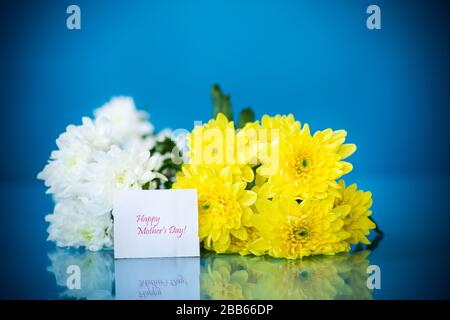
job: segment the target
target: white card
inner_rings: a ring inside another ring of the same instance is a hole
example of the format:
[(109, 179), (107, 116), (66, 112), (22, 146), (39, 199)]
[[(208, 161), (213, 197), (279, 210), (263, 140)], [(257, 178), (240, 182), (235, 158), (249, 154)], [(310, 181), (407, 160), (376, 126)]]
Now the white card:
[(133, 190), (120, 192), (115, 195), (113, 210), (114, 216), (114, 252), (115, 258), (139, 258), (162, 257), (178, 257), (199, 256), (198, 219), (197, 196), (196, 190), (186, 189), (179, 189), (175, 190)]
[(200, 299), (200, 261), (198, 257), (176, 257), (174, 258), (134, 259), (121, 259), (115, 260), (115, 284), (116, 292), (115, 297), (119, 300), (165, 300), (169, 299), (174, 300), (196, 300)]

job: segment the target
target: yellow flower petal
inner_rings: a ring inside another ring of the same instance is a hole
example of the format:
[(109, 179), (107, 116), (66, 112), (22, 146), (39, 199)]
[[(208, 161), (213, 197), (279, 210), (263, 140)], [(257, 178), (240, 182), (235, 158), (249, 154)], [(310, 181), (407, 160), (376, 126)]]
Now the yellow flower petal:
[(238, 229), (233, 229), (231, 230), (231, 234), (235, 237), (241, 240), (246, 240), (247, 238), (247, 233), (245, 228), (242, 227)]
[(246, 207), (250, 206), (254, 204), (257, 198), (257, 194), (256, 193), (252, 191), (247, 190), (243, 192), (243, 193), (239, 200), (239, 202), (242, 206)]

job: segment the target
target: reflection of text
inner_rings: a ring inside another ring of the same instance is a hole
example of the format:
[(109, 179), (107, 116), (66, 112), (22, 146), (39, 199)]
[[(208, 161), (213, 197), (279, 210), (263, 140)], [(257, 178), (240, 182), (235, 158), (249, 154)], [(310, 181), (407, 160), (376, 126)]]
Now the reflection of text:
[(140, 299), (144, 299), (163, 295), (163, 290), (169, 288), (177, 288), (183, 286), (188, 286), (187, 282), (182, 275), (178, 275), (176, 278), (163, 280), (164, 279), (152, 279), (138, 280), (138, 296)]

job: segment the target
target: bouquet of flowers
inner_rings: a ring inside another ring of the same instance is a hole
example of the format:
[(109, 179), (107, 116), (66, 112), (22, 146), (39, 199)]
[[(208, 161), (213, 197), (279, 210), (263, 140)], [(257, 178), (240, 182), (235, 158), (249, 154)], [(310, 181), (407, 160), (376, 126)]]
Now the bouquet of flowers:
[(193, 188), (198, 191), (199, 225), (199, 239), (204, 249), (220, 253), (252, 254), (294, 259), (312, 255), (331, 255), (341, 252), (348, 252), (353, 244), (371, 244), (367, 237), (376, 226), (371, 217), (372, 193), (358, 190), (355, 184), (347, 186), (341, 178), (352, 170), (352, 165), (345, 160), (356, 150), (356, 145), (345, 143), (347, 131), (328, 129), (311, 133), (308, 125), (295, 120), (293, 115), (264, 116), (256, 122), (251, 108), (244, 108), (239, 114), (238, 125), (234, 125), (230, 99), (216, 84), (211, 91), (215, 117), (205, 124), (196, 126), (187, 136), (187, 149), (185, 163), (180, 166), (172, 161), (174, 152), (181, 148), (170, 137), (170, 129), (155, 135), (146, 113), (136, 110), (132, 98), (117, 97), (94, 112), (94, 119), (84, 118), (80, 126), (71, 125), (57, 140), (58, 149), (51, 154), (50, 162), (37, 177), (44, 180), (56, 203), (54, 213), (47, 216), (49, 236), (59, 246), (86, 246), (90, 251), (113, 246), (112, 230), (113, 220), (112, 204), (114, 191), (128, 189)]
[(78, 247), (83, 246), (91, 250), (113, 247), (112, 229), (113, 225), (112, 203), (114, 191), (130, 189), (151, 189), (169, 187), (173, 181), (177, 167), (171, 160), (171, 153), (174, 143), (170, 138), (170, 130), (165, 130), (156, 135), (146, 113), (137, 110), (132, 99), (128, 97), (115, 97), (94, 112), (94, 119), (83, 117), (81, 125), (69, 125), (56, 141), (58, 149), (52, 152), (48, 163), (38, 177), (44, 181), (55, 201), (54, 212), (45, 218), (49, 223), (49, 240), (55, 241), (58, 246)]
[(253, 112), (248, 108), (241, 111), (238, 123), (241, 129), (235, 129), (229, 96), (222, 94), (219, 87), (214, 87), (212, 95), (217, 117), (200, 126), (196, 126), (188, 136), (189, 160), (177, 175), (173, 188), (194, 188), (198, 190), (199, 202), (199, 237), (205, 249), (221, 253), (232, 253), (262, 255), (267, 254), (273, 257), (294, 259), (312, 255), (329, 255), (349, 251), (352, 244), (370, 244), (366, 236), (377, 226), (370, 217), (372, 204), (371, 193), (358, 190), (355, 184), (346, 187), (345, 182), (339, 179), (352, 170), (352, 165), (345, 161), (356, 149), (355, 144), (345, 144), (346, 131), (328, 129), (311, 134), (308, 124), (303, 125), (291, 115), (263, 116), (261, 121), (253, 121)]

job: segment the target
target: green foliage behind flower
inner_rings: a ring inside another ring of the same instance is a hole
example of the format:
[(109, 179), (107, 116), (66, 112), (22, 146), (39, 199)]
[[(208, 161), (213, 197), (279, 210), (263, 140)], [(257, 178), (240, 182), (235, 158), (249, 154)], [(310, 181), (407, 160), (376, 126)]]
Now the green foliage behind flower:
[(155, 145), (150, 151), (151, 155), (156, 154), (160, 154), (165, 155), (159, 170), (167, 179), (165, 182), (160, 179), (156, 179), (157, 189), (169, 189), (171, 188), (177, 172), (181, 167), (181, 165), (174, 163), (171, 157), (171, 153), (176, 147), (175, 142), (169, 137), (165, 137), (160, 141), (156, 141)]

